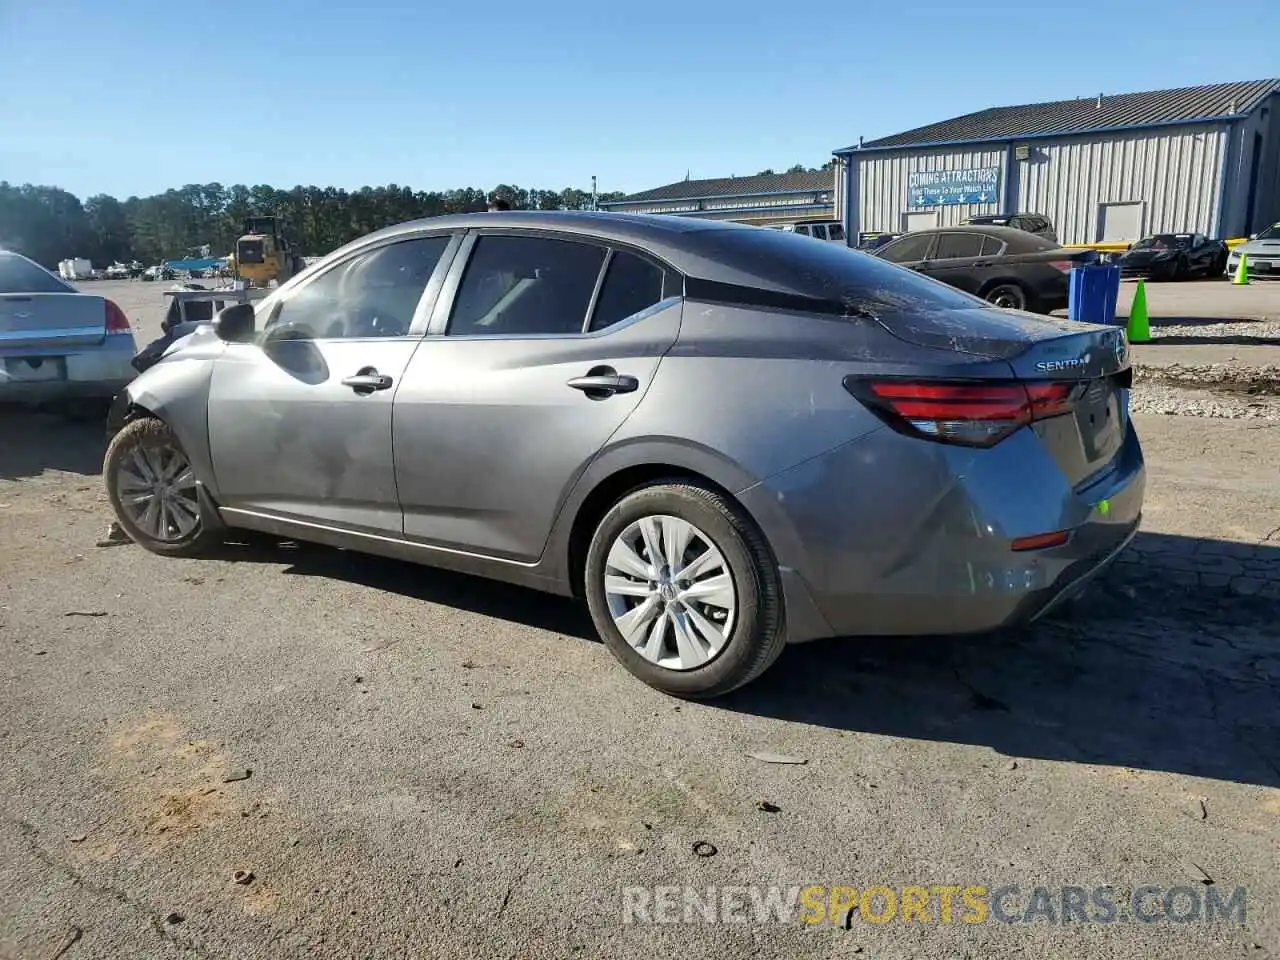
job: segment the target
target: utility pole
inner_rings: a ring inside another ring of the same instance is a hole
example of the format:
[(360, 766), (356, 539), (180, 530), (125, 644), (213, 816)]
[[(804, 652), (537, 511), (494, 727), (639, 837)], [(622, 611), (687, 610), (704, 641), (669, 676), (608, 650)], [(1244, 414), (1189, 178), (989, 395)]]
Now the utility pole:
[(592, 187), (591, 198), (591, 209), (594, 211), (598, 211), (597, 197), (597, 178), (594, 174), (591, 178)]

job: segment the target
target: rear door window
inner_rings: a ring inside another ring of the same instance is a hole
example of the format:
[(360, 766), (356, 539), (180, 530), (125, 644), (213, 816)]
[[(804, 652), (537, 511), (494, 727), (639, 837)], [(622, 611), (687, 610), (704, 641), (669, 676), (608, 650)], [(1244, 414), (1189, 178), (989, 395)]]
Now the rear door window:
[(450, 336), (514, 336), (580, 334), (585, 327), (588, 310), (606, 252), (602, 246), (553, 238), (486, 235), (477, 239), (454, 302), (447, 332)]
[(64, 283), (34, 263), (22, 257), (9, 254), (0, 254), (0, 294), (39, 293), (62, 293), (73, 292), (74, 288)]
[(828, 239), (835, 241), (842, 241), (846, 239), (842, 224), (830, 224), (828, 227)]
[(589, 327), (593, 331), (604, 329), (645, 310), (663, 299), (664, 271), (653, 263), (629, 252), (616, 250), (610, 260), (596, 303)]
[(932, 234), (921, 234), (913, 236), (907, 236), (885, 245), (877, 252), (880, 257), (891, 262), (899, 263), (922, 260), (926, 257), (934, 238)]
[(967, 258), (977, 257), (981, 255), (984, 239), (982, 235), (964, 232), (940, 233), (935, 250), (930, 259), (937, 260)]

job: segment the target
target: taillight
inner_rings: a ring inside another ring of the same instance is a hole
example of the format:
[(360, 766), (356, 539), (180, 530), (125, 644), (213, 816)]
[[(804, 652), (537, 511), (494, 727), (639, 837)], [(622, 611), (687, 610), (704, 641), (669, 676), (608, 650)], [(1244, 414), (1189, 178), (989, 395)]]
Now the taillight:
[(1059, 261), (1048, 261), (1049, 265), (1059, 270), (1064, 273), (1069, 273), (1074, 267), (1083, 265), (1071, 260), (1061, 260)]
[(1070, 412), (1077, 384), (1054, 382), (961, 382), (855, 378), (845, 377), (844, 385), (850, 393), (899, 432), (939, 442), (989, 448), (1029, 423)]
[(128, 334), (132, 332), (128, 318), (117, 304), (110, 300), (106, 300), (106, 334)]

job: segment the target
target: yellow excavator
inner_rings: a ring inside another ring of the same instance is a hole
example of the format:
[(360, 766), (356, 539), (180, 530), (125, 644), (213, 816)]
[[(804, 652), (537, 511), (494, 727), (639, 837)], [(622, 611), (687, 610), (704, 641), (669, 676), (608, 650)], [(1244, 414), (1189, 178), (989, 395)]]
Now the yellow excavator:
[(244, 218), (242, 234), (236, 241), (231, 263), (233, 276), (253, 286), (266, 286), (272, 281), (282, 284), (304, 268), (305, 263), (292, 247), (277, 217), (273, 216), (252, 216)]

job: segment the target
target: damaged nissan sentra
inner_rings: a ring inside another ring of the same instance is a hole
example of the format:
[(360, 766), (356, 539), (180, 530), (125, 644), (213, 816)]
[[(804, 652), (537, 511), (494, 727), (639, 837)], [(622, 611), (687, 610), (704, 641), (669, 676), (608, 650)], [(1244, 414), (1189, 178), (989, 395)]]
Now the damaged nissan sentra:
[(1000, 309), (917, 273), (845, 247), (767, 229), (674, 217), (547, 212), (438, 217), (387, 228), (342, 248), (257, 303), (232, 306), (173, 347), (116, 399), (103, 475), (112, 505), (127, 535), (156, 554), (195, 556), (236, 530), (250, 530), (447, 568), (583, 599), (607, 648), (639, 679), (674, 696), (714, 697), (751, 681), (771, 665), (786, 644), (833, 636), (976, 633), (1035, 620), (1107, 566), (1139, 528), (1145, 481), (1142, 449), (1127, 412), (1132, 371), (1123, 330)]

